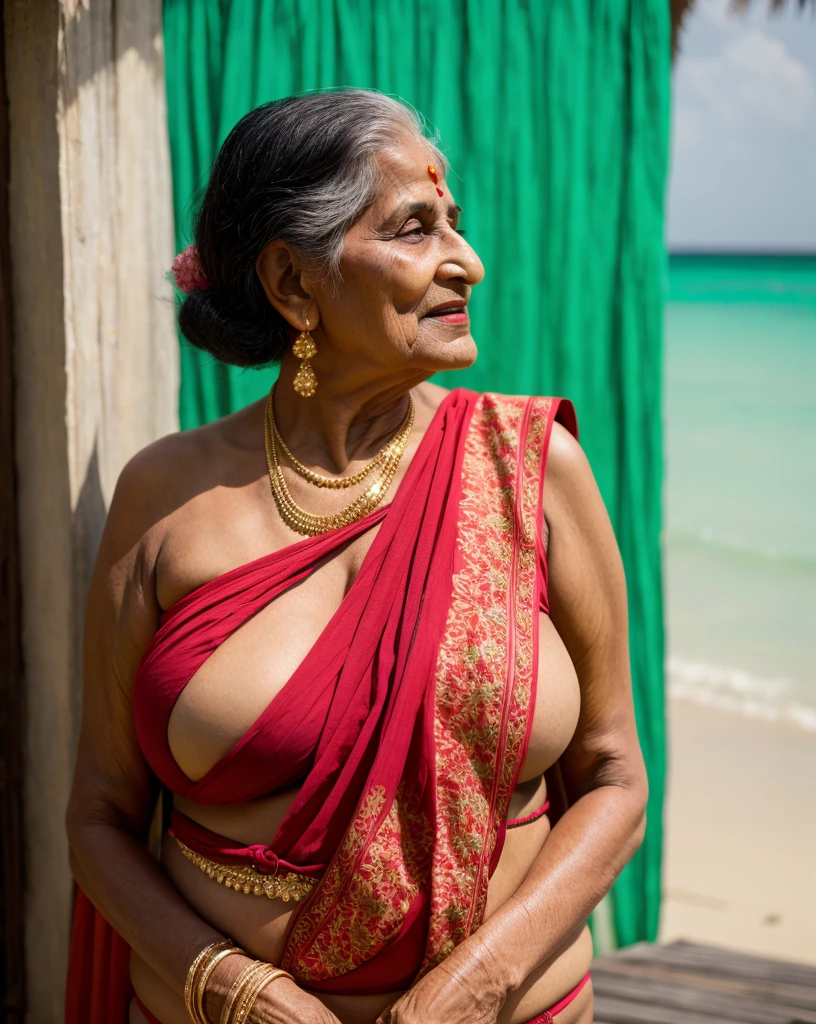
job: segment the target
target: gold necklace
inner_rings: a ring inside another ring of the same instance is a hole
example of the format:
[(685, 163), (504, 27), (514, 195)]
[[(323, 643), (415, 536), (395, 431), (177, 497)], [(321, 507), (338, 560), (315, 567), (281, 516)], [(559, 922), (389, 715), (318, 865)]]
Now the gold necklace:
[(289, 449), (281, 435), (274, 417), (273, 401), (270, 399), (269, 415), (276, 445), (284, 454), (297, 474), (316, 486), (331, 489), (345, 489), (360, 483), (387, 459), (394, 446), (398, 445), (407, 425), (413, 406), (412, 400), (409, 393), (409, 409), (397, 434), (361, 470), (349, 477), (328, 477), (311, 470), (300, 462)]
[(294, 500), (290, 492), (277, 457), (274, 434), (267, 419), (266, 443), (267, 449), (267, 458), (273, 495), (282, 518), (295, 531), (307, 536), (312, 536), (341, 527), (364, 517), (381, 503), (394, 477), (407, 441), (407, 433), (402, 436), (400, 443), (383, 463), (382, 470), (366, 490), (347, 506), (336, 513), (324, 516), (314, 515), (301, 508)]
[(404, 428), (386, 447), (387, 451), (376, 479), (346, 507), (331, 515), (314, 515), (301, 508), (294, 500), (286, 483), (278, 457), (272, 409), (272, 391), (267, 402), (265, 421), (265, 447), (271, 487), (278, 510), (285, 523), (296, 532), (306, 536), (314, 536), (342, 527), (360, 519), (371, 512), (382, 502), (394, 478), (412, 430), (414, 415), (413, 401), (409, 393), (409, 409)]

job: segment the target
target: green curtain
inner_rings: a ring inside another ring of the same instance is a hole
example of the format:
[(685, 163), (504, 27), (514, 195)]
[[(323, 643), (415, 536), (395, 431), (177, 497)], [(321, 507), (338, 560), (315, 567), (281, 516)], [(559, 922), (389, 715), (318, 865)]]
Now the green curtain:
[[(243, 114), (263, 101), (330, 85), (373, 87), (409, 100), (437, 126), (452, 165), (451, 186), (464, 210), (463, 225), (487, 269), (470, 305), (480, 358), (470, 371), (440, 376), (440, 383), (505, 392), (567, 395), (575, 401), (584, 443), (617, 532), (628, 576), (633, 677), (639, 728), (651, 785), (646, 842), (616, 884), (608, 905), (616, 944), (656, 937), (660, 902), (665, 755), (662, 609), (660, 552), (663, 205), (667, 155), (669, 68), (669, 3), (659, 0), (165, 0), (164, 19), (169, 124), (178, 248), (190, 241), (193, 207), (221, 141)], [(182, 342), (181, 424), (186, 428), (226, 413), (265, 394), (275, 372), (228, 369)]]

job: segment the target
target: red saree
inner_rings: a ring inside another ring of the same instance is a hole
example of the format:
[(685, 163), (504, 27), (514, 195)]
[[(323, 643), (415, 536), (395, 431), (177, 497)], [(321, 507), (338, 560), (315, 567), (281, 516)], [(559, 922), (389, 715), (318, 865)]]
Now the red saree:
[[(445, 397), (390, 505), (357, 524), (294, 545), (213, 579), (167, 610), (140, 666), (134, 689), (134, 712), (140, 743), (153, 770), (172, 790), (203, 803), (242, 803), (301, 780), (300, 791), (270, 847), (238, 850), (227, 840), (174, 819), (187, 844), (224, 863), (248, 859), (260, 872), (284, 868), (319, 875), (319, 882), (292, 916), (282, 964), (308, 989), (367, 994), (406, 988), (478, 927), (483, 915), (488, 882), (502, 850), (508, 804), (524, 761), (535, 694), (539, 610), (547, 608), (541, 501), (547, 447), (560, 400), (479, 395), (460, 389)], [(167, 746), (166, 723), (178, 693), (216, 646), (277, 594), (312, 571), (319, 559), (377, 521), (383, 523), (353, 585), (314, 648), (248, 733), (205, 778), (193, 784), (177, 767)], [(107, 984), (106, 1005), (126, 1005), (128, 988), (120, 941), (79, 892), (72, 947), (67, 1022), (93, 1024), (127, 1019), (116, 1010), (94, 1015), (94, 994)], [(275, 757), (275, 723), (299, 710), (315, 733), (301, 762)], [(121, 980), (97, 978), (106, 945), (114, 952)], [(576, 430), (570, 405), (559, 405), (568, 429)]]

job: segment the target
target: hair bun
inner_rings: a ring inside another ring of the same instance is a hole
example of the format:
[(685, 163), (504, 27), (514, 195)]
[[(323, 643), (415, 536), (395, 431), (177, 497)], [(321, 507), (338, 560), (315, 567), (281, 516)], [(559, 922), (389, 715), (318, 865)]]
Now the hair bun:
[(191, 291), (184, 299), (179, 312), (179, 326), (184, 335), (194, 346), (210, 353), (223, 362), (240, 367), (255, 367), (264, 365), (280, 358), (287, 340), (283, 319), (269, 304), (269, 313), (263, 317), (239, 315), (211, 289)]

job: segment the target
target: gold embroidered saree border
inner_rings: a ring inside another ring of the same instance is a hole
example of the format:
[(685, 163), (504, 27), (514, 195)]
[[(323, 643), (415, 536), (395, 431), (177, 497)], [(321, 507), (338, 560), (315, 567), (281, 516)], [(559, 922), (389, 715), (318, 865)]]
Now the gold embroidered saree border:
[[(374, 956), (398, 932), (427, 872), (432, 836), (429, 820), (420, 807), (415, 793), (401, 782), (391, 806), (386, 812), (384, 786), (374, 786), (365, 797), (342, 844), (308, 910), (295, 921), (284, 955), (282, 966), (295, 970), (298, 980), (341, 976)], [(300, 950), (295, 957), (291, 950)]]
[(436, 834), (414, 795), (401, 784), (392, 807), (386, 809), (384, 788), (375, 786), (365, 797), (324, 879), (294, 922), (282, 964), (304, 982), (341, 976), (373, 958), (399, 931), (409, 906), (430, 878), (431, 900), (429, 933), (423, 972), (439, 962), (483, 920), (490, 865), (526, 747), (537, 647), (538, 552), (537, 545), (541, 467), (552, 400), (484, 394), (477, 399), (464, 443), (457, 543), (460, 560), (452, 581), (452, 598), (435, 670)]
[(535, 655), (537, 651), (537, 540), (541, 469), (551, 400), (518, 398), (487, 394), (480, 397), (466, 442), (458, 541), (462, 562), (454, 580), (454, 593), (437, 667), (437, 714), (435, 728), (437, 759), (437, 832), (432, 869), (431, 919), (424, 971), (439, 962), (478, 926), (483, 918), (491, 860), (526, 748), (528, 717), (534, 685)]

